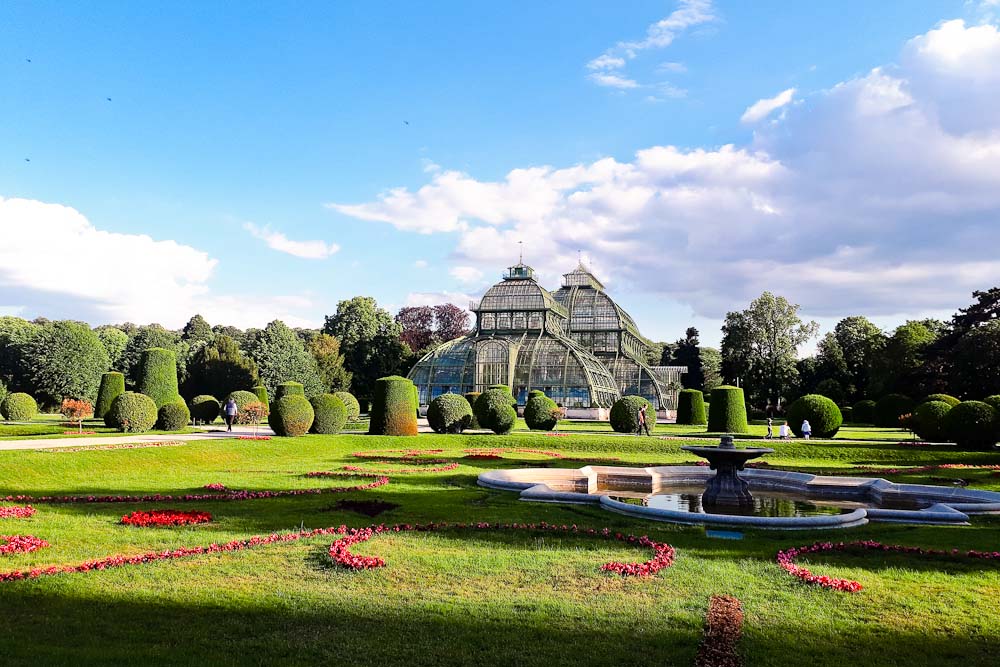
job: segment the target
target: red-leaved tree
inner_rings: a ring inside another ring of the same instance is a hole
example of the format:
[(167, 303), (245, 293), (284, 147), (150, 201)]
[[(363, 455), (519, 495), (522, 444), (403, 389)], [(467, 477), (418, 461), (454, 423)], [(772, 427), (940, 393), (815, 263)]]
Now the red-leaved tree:
[(82, 421), (86, 418), (92, 416), (94, 412), (92, 404), (85, 400), (80, 400), (67, 398), (63, 400), (61, 407), (61, 413), (68, 421), (77, 423), (80, 431), (82, 432)]

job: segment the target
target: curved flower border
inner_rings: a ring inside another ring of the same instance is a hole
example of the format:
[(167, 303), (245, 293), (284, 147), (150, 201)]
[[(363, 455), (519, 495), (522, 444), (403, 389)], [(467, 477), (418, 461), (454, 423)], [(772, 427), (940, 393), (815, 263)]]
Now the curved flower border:
[(0, 519), (13, 519), (28, 518), (34, 515), (37, 511), (30, 505), (25, 506), (0, 506)]
[(187, 445), (188, 441), (161, 441), (157, 442), (142, 442), (100, 445), (44, 448), (37, 451), (53, 453), (67, 453), (91, 451), (126, 449), (138, 449), (156, 447), (174, 447)]
[(6, 555), (24, 553), (30, 553), (49, 546), (49, 543), (37, 537), (29, 535), (0, 535), (0, 555)]
[(206, 523), (212, 521), (212, 514), (202, 511), (181, 511), (170, 509), (156, 509), (145, 511), (135, 511), (121, 518), (121, 524), (139, 527), (159, 527), (192, 525)]
[[(355, 465), (346, 465), (342, 466), (342, 470), (354, 472), (366, 472), (378, 474), (419, 473), (447, 472), (458, 468), (460, 464), (456, 462), (448, 462), (446, 465), (434, 466), (434, 464), (447, 462), (449, 459), (430, 459), (423, 461), (412, 461), (412, 463), (422, 463), (426, 462), (428, 466), (422, 467), (373, 469), (365, 468)], [(375, 460), (368, 462), (372, 464), (389, 465), (397, 464), (399, 461), (385, 460)], [(310, 476), (319, 476), (311, 473)]]

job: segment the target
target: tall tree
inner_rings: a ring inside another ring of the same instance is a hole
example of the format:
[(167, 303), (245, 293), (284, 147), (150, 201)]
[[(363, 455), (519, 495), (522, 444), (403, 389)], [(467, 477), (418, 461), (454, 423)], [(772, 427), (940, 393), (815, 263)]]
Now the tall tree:
[(887, 393), (896, 392), (918, 397), (926, 392), (926, 387), (919, 380), (922, 374), (922, 369), (935, 342), (941, 334), (942, 326), (940, 322), (932, 320), (908, 321), (898, 327), (888, 339), (883, 350), (879, 354), (873, 367), (870, 390), (872, 397), (878, 397)]
[(958, 395), (966, 398), (979, 399), (989, 395), (1000, 394), (1000, 320), (992, 320), (967, 331), (958, 341), (952, 355), (952, 385)]
[(683, 386), (691, 389), (703, 390), (704, 384), (704, 375), (700, 353), (698, 328), (690, 327), (685, 331), (685, 338), (677, 340), (673, 355), (673, 365), (684, 366), (689, 370), (683, 375)]
[(434, 306), (435, 326), (435, 332), (438, 342), (442, 343), (459, 337), (468, 334), (470, 330), (470, 317), (468, 311), (451, 303), (446, 303)]
[(365, 398), (370, 397), (376, 380), (381, 377), (396, 373), (410, 351), (407, 345), (400, 340), (402, 328), (387, 311), (378, 307), (374, 298), (361, 296), (339, 302), (335, 314), (326, 317), (324, 332), (337, 338), (340, 342), (346, 368), (353, 373), (352, 387), (357, 395)]
[(183, 328), (181, 334), (181, 339), (191, 344), (196, 342), (209, 343), (213, 340), (215, 334), (209, 324), (200, 314), (195, 314)]
[(43, 405), (50, 408), (61, 404), (64, 398), (82, 399), (95, 402), (101, 376), (109, 367), (109, 357), (99, 338), (86, 324), (73, 321), (57, 321), (44, 324), (24, 347), (24, 358), (29, 363), (32, 392)]
[(318, 367), (320, 377), (322, 381), (326, 392), (346, 391), (350, 390), (352, 375), (344, 366), (345, 357), (340, 351), (340, 342), (334, 337), (327, 334), (319, 334), (306, 344), (306, 348), (315, 359)]
[(183, 362), (187, 355), (181, 355), (180, 342), (180, 337), (176, 332), (168, 330), (159, 324), (152, 324), (137, 327), (128, 342), (114, 369), (121, 372), (125, 375), (127, 385), (133, 388), (138, 380), (139, 365), (143, 351), (149, 348), (156, 347), (173, 350), (177, 355), (179, 377), (182, 372)]
[(122, 330), (114, 326), (108, 325), (96, 327), (95, 332), (105, 349), (108, 355), (111, 367), (117, 367), (118, 362), (124, 353), (129, 340), (129, 335)]
[(0, 320), (0, 381), (3, 381), (10, 392), (31, 391), (29, 375), (30, 369), (23, 356), (25, 346), (40, 330), (40, 326), (18, 317), (10, 316), (2, 316)]
[(395, 317), (395, 321), (400, 325), (401, 329), (400, 339), (405, 343), (415, 352), (425, 349), (435, 343), (435, 309), (430, 306), (408, 306), (400, 309)]
[(312, 396), (323, 393), (323, 386), (315, 359), (306, 350), (301, 340), (293, 330), (278, 319), (270, 323), (262, 330), (249, 334), (245, 352), (257, 363), (260, 380), (267, 388), (269, 396), (275, 396), (278, 383), (289, 381), (302, 382), (306, 396)]
[(193, 354), (188, 364), (188, 377), (181, 386), (183, 395), (189, 399), (198, 395), (207, 394), (221, 400), (231, 392), (238, 390), (251, 390), (259, 381), (257, 367), (253, 360), (244, 355), (232, 338), (221, 334), (216, 336), (212, 342), (203, 346)]
[(886, 336), (880, 329), (864, 316), (853, 316), (842, 319), (835, 327), (833, 333), (842, 352), (850, 380), (846, 388), (849, 400), (858, 400), (868, 396), (871, 371), (877, 356), (886, 344)]
[(722, 366), (722, 357), (719, 349), (708, 347), (700, 347), (700, 357), (704, 379), (702, 391), (709, 392), (723, 383), (721, 372)]

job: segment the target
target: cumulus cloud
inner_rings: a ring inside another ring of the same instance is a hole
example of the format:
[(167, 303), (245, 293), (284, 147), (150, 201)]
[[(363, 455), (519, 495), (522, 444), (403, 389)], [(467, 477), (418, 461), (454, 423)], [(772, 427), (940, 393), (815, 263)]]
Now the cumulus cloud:
[(745, 124), (751, 124), (756, 123), (765, 118), (778, 109), (786, 106), (792, 102), (796, 89), (794, 88), (788, 88), (772, 98), (767, 98), (759, 100), (745, 110), (740, 120)]
[(417, 259), (413, 264), (414, 268), (420, 269), (424, 269), (428, 267), (429, 263), (425, 260), (421, 259)]
[(589, 78), (597, 84), (602, 86), (623, 89), (634, 89), (640, 86), (635, 80), (623, 77), (616, 74), (608, 73), (596, 72), (591, 74)]
[(450, 275), (461, 282), (466, 283), (475, 283), (481, 280), (485, 274), (480, 270), (474, 267), (466, 266), (456, 266), (449, 271)]
[(339, 251), (341, 247), (334, 243), (328, 244), (322, 240), (296, 241), (288, 239), (283, 233), (273, 230), (268, 226), (260, 227), (247, 221), (243, 226), (253, 237), (264, 241), (271, 249), (305, 259), (325, 259)]

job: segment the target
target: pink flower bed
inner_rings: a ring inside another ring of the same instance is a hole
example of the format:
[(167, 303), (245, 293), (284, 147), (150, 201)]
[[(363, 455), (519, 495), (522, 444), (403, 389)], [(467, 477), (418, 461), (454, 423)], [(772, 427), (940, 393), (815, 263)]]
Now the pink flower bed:
[(150, 442), (128, 443), (101, 445), (66, 447), (56, 447), (43, 449), (38, 451), (53, 452), (62, 452), (66, 453), (75, 452), (127, 449), (135, 449), (155, 447), (173, 447), (186, 445), (187, 443), (183, 441), (161, 441), (159, 442)]
[[(448, 462), (448, 459), (429, 459), (425, 460), (410, 460), (409, 463), (414, 464), (418, 463), (423, 464), (427, 462), (428, 466), (420, 467), (377, 469), (370, 469), (355, 465), (345, 465), (341, 468), (346, 471), (357, 472), (368, 472), (380, 474), (445, 472), (453, 470), (459, 467), (458, 462)], [(375, 460), (369, 462), (373, 464), (392, 465), (401, 463), (400, 461), (386, 460)], [(436, 463), (447, 463), (446, 465), (430, 467), (429, 466)], [(310, 476), (319, 476), (311, 473)]]
[(210, 483), (203, 486), (202, 488), (206, 490), (214, 491), (218, 492), (222, 492), (227, 490), (226, 486), (220, 483)]
[(241, 435), (237, 437), (240, 440), (263, 441), (270, 440), (271, 438), (270, 436), (260, 435), (261, 436), (245, 435)]
[(50, 546), (45, 540), (29, 535), (0, 535), (0, 555), (7, 555), (21, 553), (29, 553)]
[(25, 506), (0, 506), (0, 519), (21, 518), (29, 518), (37, 512), (32, 506), (29, 505)]
[(211, 514), (201, 511), (180, 511), (169, 509), (161, 510), (136, 511), (122, 517), (120, 522), (124, 525), (143, 527), (158, 527), (192, 525), (210, 522), (212, 518)]

